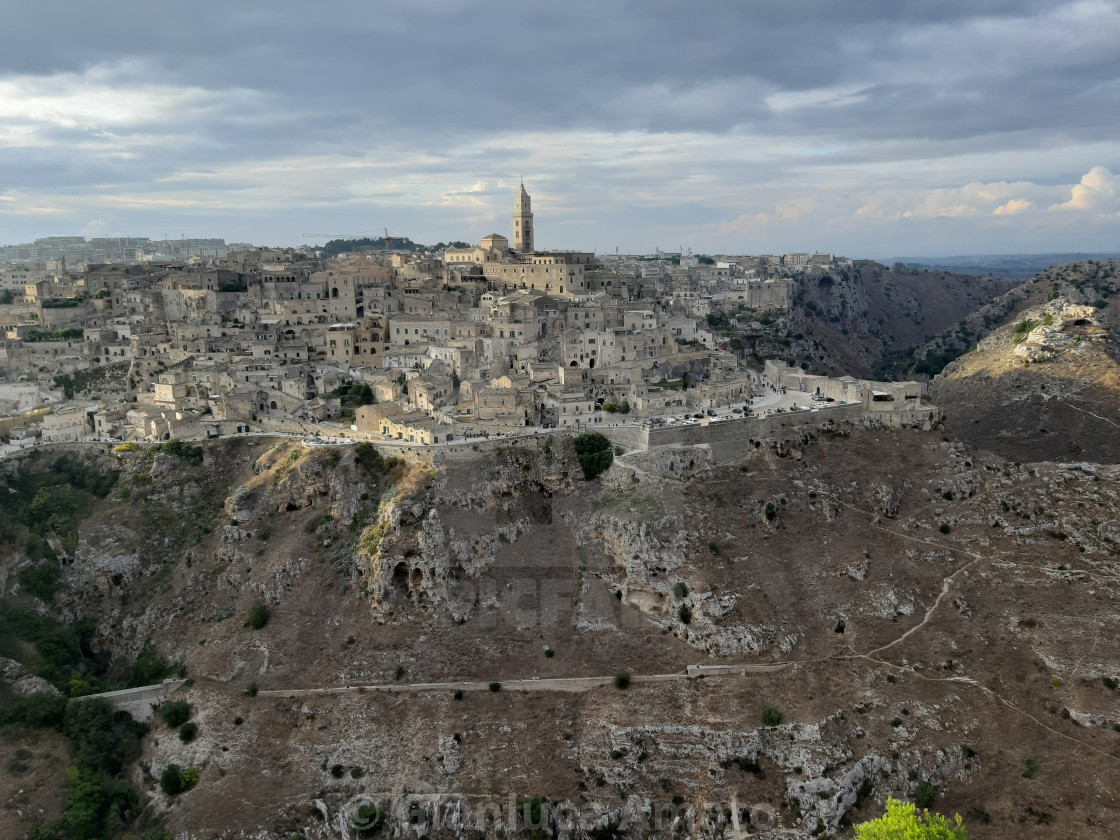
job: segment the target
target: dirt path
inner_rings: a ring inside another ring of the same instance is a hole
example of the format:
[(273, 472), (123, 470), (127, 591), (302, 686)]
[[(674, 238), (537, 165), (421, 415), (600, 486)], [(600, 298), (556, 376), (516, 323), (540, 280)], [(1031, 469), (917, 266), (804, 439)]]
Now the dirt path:
[[(477, 681), (448, 681), (450, 682), (372, 684), (329, 687), (259, 690), (258, 696), (280, 696), (289, 697), (373, 692), (412, 693), (431, 691), (492, 691), (491, 682)], [(793, 663), (781, 663), (768, 665), (745, 665), (722, 666), (698, 665), (688, 666), (684, 672), (630, 676), (630, 684), (664, 682), (702, 677), (730, 677), (782, 671)], [(616, 676), (516, 679), (496, 682), (502, 691), (541, 691), (582, 692), (615, 684)]]

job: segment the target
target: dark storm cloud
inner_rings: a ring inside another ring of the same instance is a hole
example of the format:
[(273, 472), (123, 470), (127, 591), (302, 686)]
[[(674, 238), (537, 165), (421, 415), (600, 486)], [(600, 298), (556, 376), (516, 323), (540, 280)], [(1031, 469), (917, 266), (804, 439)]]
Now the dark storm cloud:
[[(856, 180), (872, 164), (1109, 145), (1120, 127), (1120, 60), (1117, 3), (816, 0), (805, 2), (453, 2), (449, 0), (382, 2), (18, 3), (5, 13), (6, 47), (0, 54), (0, 129), (0, 192), (93, 195), (108, 208), (114, 193), (158, 193), (174, 205), (170, 191), (204, 192), (228, 197), (231, 208), (284, 200), (268, 180), (287, 183), (293, 200), (314, 203), (425, 201), (458, 222), (473, 218), (522, 171), (552, 186), (552, 201), (583, 211), (578, 198), (563, 195), (562, 180), (590, 179), (617, 200), (629, 190), (680, 208), (683, 227), (716, 219), (733, 200), (686, 193), (691, 181), (701, 193), (747, 186), (764, 206), (737, 209), (790, 219), (771, 211), (783, 191), (824, 180)], [(315, 188), (292, 172), (315, 160), (363, 162), (352, 183), (341, 180)], [(1028, 154), (988, 179), (1047, 181), (1055, 176)], [(1110, 157), (1054, 159), (1063, 173), (1120, 165), (1115, 149)], [(663, 135), (696, 139), (696, 154), (663, 149), (647, 138)], [(938, 183), (976, 177), (974, 169), (931, 173)], [(650, 194), (645, 179), (659, 174), (671, 191)], [(551, 138), (558, 142), (551, 167), (544, 151)]]

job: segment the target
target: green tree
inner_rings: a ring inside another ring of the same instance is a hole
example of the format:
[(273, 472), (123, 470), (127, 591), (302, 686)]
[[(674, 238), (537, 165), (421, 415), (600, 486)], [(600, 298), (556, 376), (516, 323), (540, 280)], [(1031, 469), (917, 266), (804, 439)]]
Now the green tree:
[(609, 468), (613, 462), (613, 454), (610, 441), (600, 433), (589, 433), (577, 436), (573, 442), (577, 457), (581, 465), (586, 480), (593, 479)]
[(967, 840), (967, 833), (958, 814), (953, 822), (941, 815), (926, 810), (920, 815), (914, 803), (902, 802), (889, 798), (886, 812), (883, 816), (858, 825), (855, 829), (854, 840)]

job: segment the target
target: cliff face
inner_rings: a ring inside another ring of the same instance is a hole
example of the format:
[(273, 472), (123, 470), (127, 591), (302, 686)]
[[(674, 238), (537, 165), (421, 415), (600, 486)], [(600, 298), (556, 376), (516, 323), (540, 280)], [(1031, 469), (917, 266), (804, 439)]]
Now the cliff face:
[[(1114, 296), (1120, 288), (1120, 263), (1079, 263), (1050, 269), (996, 302), (1002, 316), (991, 332), (931, 383), (932, 400), (947, 414), (950, 432), (964, 441), (1021, 460), (1051, 459), (1114, 462), (1120, 459), (1117, 431), (1120, 426), (1120, 337)], [(981, 313), (992, 322), (995, 313)]]
[[(541, 439), (437, 469), (345, 449), (308, 449), (290, 440), (209, 444), (199, 466), (135, 452), (115, 456), (122, 472), (118, 493), (84, 521), (59, 605), (96, 617), (99, 645), (123, 656), (151, 638), (160, 656), (185, 665), (198, 737), (186, 743), (158, 724), (146, 738), (132, 776), (179, 837), (315, 838), (377, 836), (512, 837), (543, 827), (596, 839), (674, 823), (692, 837), (730, 837), (735, 827), (796, 837), (847, 836), (847, 825), (877, 815), (888, 795), (908, 798), (929, 784), (936, 810), (965, 814), (971, 838), (1002, 837), (1045, 818), (1047, 831), (1105, 838), (1118, 818), (1110, 793), (1120, 709), (1111, 681), (1120, 671), (1115, 581), (1118, 570), (1120, 475), (1115, 467), (1009, 463), (920, 431), (841, 425), (795, 431), (727, 466), (712, 467), (701, 448), (623, 455), (600, 480), (584, 482), (568, 439)], [(201, 770), (197, 786), (171, 800), (150, 779), (171, 763)], [(246, 627), (249, 608), (260, 601), (271, 607), (266, 627)], [(1038, 766), (1037, 779), (1022, 777), (1027, 758)]]
[(747, 351), (761, 358), (780, 357), (809, 363), (814, 371), (838, 375), (906, 375), (915, 361), (904, 352), (919, 345), (956, 324), (1010, 290), (1013, 282), (998, 278), (953, 274), (948, 272), (890, 269), (871, 261), (859, 261), (849, 268), (837, 267), (819, 277), (798, 277), (794, 305), (788, 314), (772, 322), (756, 321), (738, 337)]

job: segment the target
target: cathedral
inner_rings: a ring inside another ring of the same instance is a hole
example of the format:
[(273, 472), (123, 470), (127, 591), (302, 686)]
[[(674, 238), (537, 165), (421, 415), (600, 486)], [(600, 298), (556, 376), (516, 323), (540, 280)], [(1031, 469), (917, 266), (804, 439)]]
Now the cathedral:
[(571, 297), (587, 293), (585, 270), (595, 262), (593, 253), (566, 251), (538, 251), (535, 247), (535, 226), (530, 197), (522, 181), (514, 200), (512, 223), (512, 247), (508, 238), (496, 232), (482, 238), (479, 247), (446, 248), (444, 260), (448, 268), (472, 269), (490, 280), (490, 289), (504, 293), (519, 291), (535, 291), (559, 297)]

